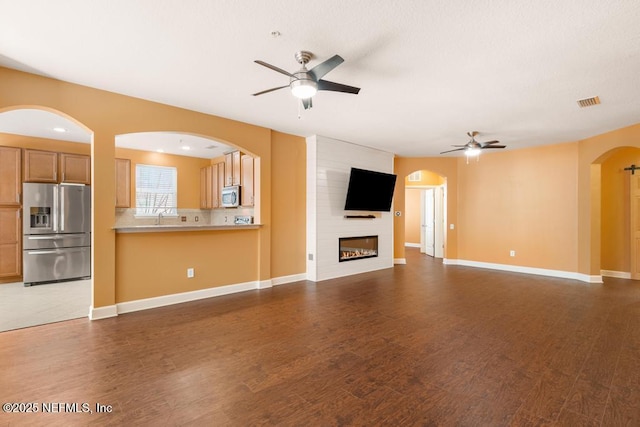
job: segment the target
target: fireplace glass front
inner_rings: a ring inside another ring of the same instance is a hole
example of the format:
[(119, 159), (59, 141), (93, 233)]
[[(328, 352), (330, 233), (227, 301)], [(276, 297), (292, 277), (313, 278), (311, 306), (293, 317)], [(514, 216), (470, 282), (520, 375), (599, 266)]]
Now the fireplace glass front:
[(378, 236), (363, 236), (361, 237), (355, 237), (339, 238), (339, 262), (349, 261), (366, 258), (374, 257), (378, 257)]

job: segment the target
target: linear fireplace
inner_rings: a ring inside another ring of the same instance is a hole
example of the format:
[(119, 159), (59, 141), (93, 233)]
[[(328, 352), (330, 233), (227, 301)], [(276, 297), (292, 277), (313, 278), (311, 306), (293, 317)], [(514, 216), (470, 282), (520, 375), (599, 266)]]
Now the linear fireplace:
[(378, 255), (378, 236), (362, 236), (360, 237), (353, 237), (339, 238), (339, 262), (349, 261), (366, 258), (377, 257)]

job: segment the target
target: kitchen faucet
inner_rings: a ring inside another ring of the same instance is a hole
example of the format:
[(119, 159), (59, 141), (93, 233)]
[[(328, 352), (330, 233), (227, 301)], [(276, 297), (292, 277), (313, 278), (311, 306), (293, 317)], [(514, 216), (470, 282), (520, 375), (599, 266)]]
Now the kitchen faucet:
[(161, 211), (159, 214), (158, 212), (158, 215), (156, 225), (161, 225), (161, 220), (163, 217), (163, 215)]

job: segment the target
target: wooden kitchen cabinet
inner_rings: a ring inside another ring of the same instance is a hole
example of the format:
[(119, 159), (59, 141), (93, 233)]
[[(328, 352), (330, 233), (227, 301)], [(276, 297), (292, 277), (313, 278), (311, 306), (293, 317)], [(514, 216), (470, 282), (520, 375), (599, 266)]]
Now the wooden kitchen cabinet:
[(208, 166), (200, 169), (200, 209), (212, 209), (212, 180), (213, 166)]
[(90, 185), (91, 181), (91, 160), (90, 156), (76, 154), (60, 153), (60, 164), (61, 178), (60, 182), (65, 183), (73, 183)]
[(207, 167), (201, 168), (200, 175), (200, 205), (201, 209), (206, 209), (217, 208), (221, 206), (220, 194), (225, 182), (225, 163), (219, 163)]
[(241, 168), (242, 172), (241, 181), (241, 206), (254, 206), (254, 158), (246, 154), (241, 156)]
[(58, 183), (58, 154), (55, 152), (36, 150), (24, 149), (24, 181), (27, 182), (54, 183)]
[(16, 147), (8, 147), (0, 146), (0, 206), (19, 206), (21, 202), (22, 179), (21, 172), (21, 149)]
[[(211, 184), (211, 207), (216, 208), (220, 207), (220, 196), (222, 185), (220, 181), (220, 175), (218, 169), (220, 167), (224, 168), (224, 163), (220, 163), (212, 165)], [(224, 176), (224, 171), (222, 175)]]
[(9, 281), (9, 279), (19, 280), (22, 272), (21, 226), (20, 207), (2, 207), (0, 210), (0, 281)]
[(115, 202), (116, 208), (129, 208), (131, 205), (131, 199), (130, 195), (131, 189), (131, 161), (128, 159), (115, 158), (115, 165), (116, 187), (116, 198)]
[(217, 176), (218, 174), (217, 183), (217, 188), (213, 190), (215, 191), (214, 194), (217, 200), (217, 205), (214, 207), (221, 207), (222, 203), (221, 199), (222, 189), (225, 185), (226, 167), (225, 163), (217, 163)]
[(225, 154), (225, 186), (241, 185), (241, 155), (240, 151), (233, 151)]

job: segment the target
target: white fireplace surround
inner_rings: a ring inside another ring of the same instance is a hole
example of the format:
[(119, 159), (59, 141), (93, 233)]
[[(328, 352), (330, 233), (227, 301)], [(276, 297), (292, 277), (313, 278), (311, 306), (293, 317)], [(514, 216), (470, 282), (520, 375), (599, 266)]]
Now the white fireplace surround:
[[(393, 267), (393, 216), (391, 212), (376, 213), (375, 218), (345, 218), (345, 215), (361, 214), (366, 215), (372, 212), (348, 212), (344, 208), (351, 167), (389, 173), (393, 173), (393, 154), (317, 135), (307, 137), (307, 279), (315, 282), (333, 278)], [(355, 236), (374, 236), (378, 236), (378, 256), (360, 259), (349, 262), (339, 262), (339, 238)]]

